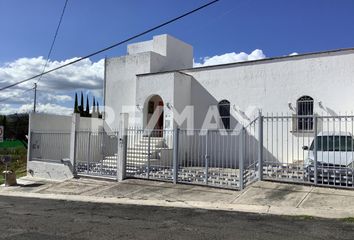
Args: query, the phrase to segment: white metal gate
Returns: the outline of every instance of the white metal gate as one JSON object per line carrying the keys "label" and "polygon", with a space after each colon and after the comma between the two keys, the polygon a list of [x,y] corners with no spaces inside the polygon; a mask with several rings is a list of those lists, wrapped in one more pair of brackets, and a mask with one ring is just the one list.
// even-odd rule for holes
{"label": "white metal gate", "polygon": [[[241,189],[252,182],[256,180],[259,173],[259,169],[257,150],[259,147],[254,137],[256,122],[254,122],[247,127],[237,130],[182,130],[178,129],[172,130],[157,130],[127,129],[126,177],[140,178],[167,181],[178,183],[196,184],[235,189]],[[252,144],[253,148],[246,146],[245,142]]]}
{"label": "white metal gate", "polygon": [[107,132],[103,130],[99,131],[80,131],[76,132],[75,151],[75,170],[78,175],[84,175],[101,177],[117,179],[117,171],[118,149],[118,132]]}
{"label": "white metal gate", "polygon": [[154,130],[128,129],[127,131],[126,176],[129,177],[142,178],[169,181],[173,181],[173,130]]}

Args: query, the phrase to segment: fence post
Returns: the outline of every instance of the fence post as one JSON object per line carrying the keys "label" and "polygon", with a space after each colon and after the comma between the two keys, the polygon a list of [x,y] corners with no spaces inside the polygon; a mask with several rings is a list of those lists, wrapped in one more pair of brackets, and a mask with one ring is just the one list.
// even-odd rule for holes
{"label": "fence post", "polygon": [[244,132],[245,130],[243,126],[240,132],[239,141],[239,147],[240,149],[239,154],[240,152],[239,160],[240,158],[239,165],[239,172],[240,170],[239,177],[239,186],[240,190],[243,190],[244,186],[244,155],[245,137]]}
{"label": "fence post", "polygon": [[124,180],[126,176],[126,158],[127,148],[128,142],[127,144],[128,136],[128,130],[123,128],[121,128],[120,131],[116,132],[116,135],[118,139],[117,152],[117,159],[116,157],[117,163],[117,181],[119,182]]}
{"label": "fence post", "polygon": [[174,129],[173,134],[174,134],[173,137],[173,183],[176,184],[177,184],[178,180],[178,157],[179,139],[179,129],[178,127]]}
{"label": "fence post", "polygon": [[259,170],[258,168],[259,172],[258,174],[259,176],[259,180],[262,181],[263,179],[263,118],[262,113],[260,110],[259,113],[258,119],[259,123],[258,135],[259,141],[258,156]]}
{"label": "fence post", "polygon": [[74,113],[72,116],[71,130],[70,141],[70,159],[72,166],[72,170],[74,177],[77,173],[76,164],[76,140],[77,142],[76,131],[78,130],[80,121],[80,114]]}
{"label": "fence post", "polygon": [[208,158],[209,160],[208,149],[208,139],[209,131],[207,128],[206,133],[206,143],[205,158],[205,184],[208,185],[208,167],[209,163]]}
{"label": "fence post", "polygon": [[29,166],[28,162],[32,160],[32,126],[31,128],[32,124],[32,120],[31,120],[33,116],[34,113],[30,113],[29,116],[29,121],[28,134],[27,157],[27,174],[29,170]]}
{"label": "fence post", "polygon": [[148,154],[147,156],[148,158],[147,161],[148,159],[147,164],[147,177],[148,179],[150,178],[149,174],[150,176],[150,167],[151,151],[151,134],[153,131],[148,135]]}
{"label": "fence post", "polygon": [[313,152],[314,156],[314,182],[317,186],[318,181],[317,164],[317,145],[318,147],[317,140],[317,130],[318,132],[317,128],[318,120],[317,116],[315,116],[313,117],[314,125],[314,154]]}
{"label": "fence post", "polygon": [[87,155],[87,174],[89,174],[90,161],[90,157],[91,143],[91,131],[89,131],[88,134],[88,140]]}
{"label": "fence post", "polygon": [[120,117],[119,131],[117,135],[118,139],[117,160],[117,181],[120,181],[119,182],[124,180],[126,176],[126,163],[127,159],[128,137],[128,128],[129,114],[127,113],[122,113],[121,112]]}
{"label": "fence post", "polygon": [[102,175],[103,171],[103,163],[105,159],[106,155],[104,154],[108,151],[107,150],[105,142],[105,134],[104,129],[103,127],[98,129],[98,135],[99,135],[98,139],[100,139],[100,159],[102,159],[102,163],[100,167],[100,172]]}

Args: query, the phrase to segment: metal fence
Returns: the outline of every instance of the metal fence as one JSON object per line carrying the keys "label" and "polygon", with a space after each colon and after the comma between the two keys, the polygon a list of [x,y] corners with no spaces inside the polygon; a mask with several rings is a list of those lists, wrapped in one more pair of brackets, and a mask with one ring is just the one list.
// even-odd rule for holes
{"label": "metal fence", "polygon": [[242,168],[240,161],[239,149],[240,139],[240,131],[223,131],[222,133],[217,130],[180,130],[179,138],[178,169],[178,181],[185,183],[209,185],[218,187],[235,188],[240,188],[240,182],[241,178],[240,167]]}
{"label": "metal fence", "polygon": [[246,126],[243,128],[242,135],[242,141],[240,141],[241,145],[240,150],[243,161],[244,162],[243,167],[243,174],[244,174],[242,183],[245,187],[256,181],[259,180],[262,175],[262,168],[263,150],[262,145],[263,147],[263,137],[260,133],[262,132],[263,124],[262,126],[260,119],[263,117],[259,116],[259,117],[252,121]]}
{"label": "metal fence", "polygon": [[60,162],[65,159],[68,159],[70,155],[70,132],[40,132],[32,131],[30,134],[31,139],[30,140],[30,160],[42,161],[53,162]]}
{"label": "metal fence", "polygon": [[84,175],[104,177],[113,178],[117,178],[117,169],[118,147],[118,132],[107,132],[103,130],[98,131],[76,131],[75,152],[75,170],[78,175]]}
{"label": "metal fence", "polygon": [[[183,129],[165,130],[127,129],[124,148],[125,176],[129,177],[195,184],[235,189],[242,189],[253,182],[261,179],[348,188],[353,188],[354,176],[354,116],[334,116],[261,115],[246,126],[236,130],[189,130]],[[75,157],[74,166],[77,174],[113,178],[117,178],[119,137],[117,132],[108,132],[103,131],[77,131],[75,136]],[[34,132],[30,136],[30,160],[59,162],[70,157],[70,148],[71,134],[67,132]]]}
{"label": "metal fence", "polygon": [[173,181],[173,130],[150,130],[134,129],[132,128],[127,130],[126,176],[130,177],[152,179],[158,180]]}
{"label": "metal fence", "polygon": [[[354,135],[354,116],[293,116],[265,116],[262,121],[263,125],[263,153],[264,179],[269,179],[279,181],[306,183],[328,186],[353,188],[353,170],[354,148],[353,133]],[[302,129],[301,126],[308,126]]]}
{"label": "metal fence", "polygon": [[[255,137],[251,134],[256,132],[254,129],[255,122],[246,129],[241,129],[237,131],[232,130],[187,130],[183,129],[167,130],[155,130],[127,129],[126,177],[150,179],[193,184],[205,185],[225,188],[240,189],[254,181],[257,176],[257,154],[253,154],[253,149],[245,146],[245,141],[252,143],[259,150]],[[245,150],[240,151],[241,147]]]}

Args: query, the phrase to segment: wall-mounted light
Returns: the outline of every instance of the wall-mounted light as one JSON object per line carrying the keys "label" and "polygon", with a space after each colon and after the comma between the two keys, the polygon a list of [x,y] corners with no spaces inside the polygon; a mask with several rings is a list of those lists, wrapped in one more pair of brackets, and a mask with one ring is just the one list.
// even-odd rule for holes
{"label": "wall-mounted light", "polygon": [[234,104],[233,103],[232,107],[236,113],[237,112],[240,116],[241,114],[241,117],[247,120],[251,120],[250,119],[245,112],[240,109],[239,107]]}
{"label": "wall-mounted light", "polygon": [[139,104],[137,104],[136,107],[138,111],[142,111],[143,109],[141,105]]}
{"label": "wall-mounted light", "polygon": [[172,104],[168,102],[166,105],[168,109],[171,109],[169,110],[173,109],[173,105]]}
{"label": "wall-mounted light", "polygon": [[234,110],[235,111],[243,115],[245,115],[245,112],[240,109],[239,107],[234,104],[232,106]]}
{"label": "wall-mounted light", "polygon": [[290,110],[295,111],[296,111],[294,107],[293,107],[291,102],[288,102],[288,106]]}
{"label": "wall-mounted light", "polygon": [[319,100],[318,104],[321,109],[325,109],[321,100],[320,102]]}

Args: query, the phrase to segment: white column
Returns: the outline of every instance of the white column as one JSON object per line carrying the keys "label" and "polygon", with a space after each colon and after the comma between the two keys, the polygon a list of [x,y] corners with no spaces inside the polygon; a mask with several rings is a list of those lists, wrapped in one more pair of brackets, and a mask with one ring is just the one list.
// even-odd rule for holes
{"label": "white column", "polygon": [[127,113],[122,113],[120,114],[119,133],[118,150],[117,163],[117,181],[121,181],[125,179],[126,167],[126,162],[127,142],[127,131],[129,118],[129,114]]}
{"label": "white column", "polygon": [[80,120],[80,114],[76,113],[73,113],[72,117],[71,128],[70,147],[70,160],[72,167],[72,169],[71,169],[74,175],[76,174],[76,136],[76,132],[79,128]]}

